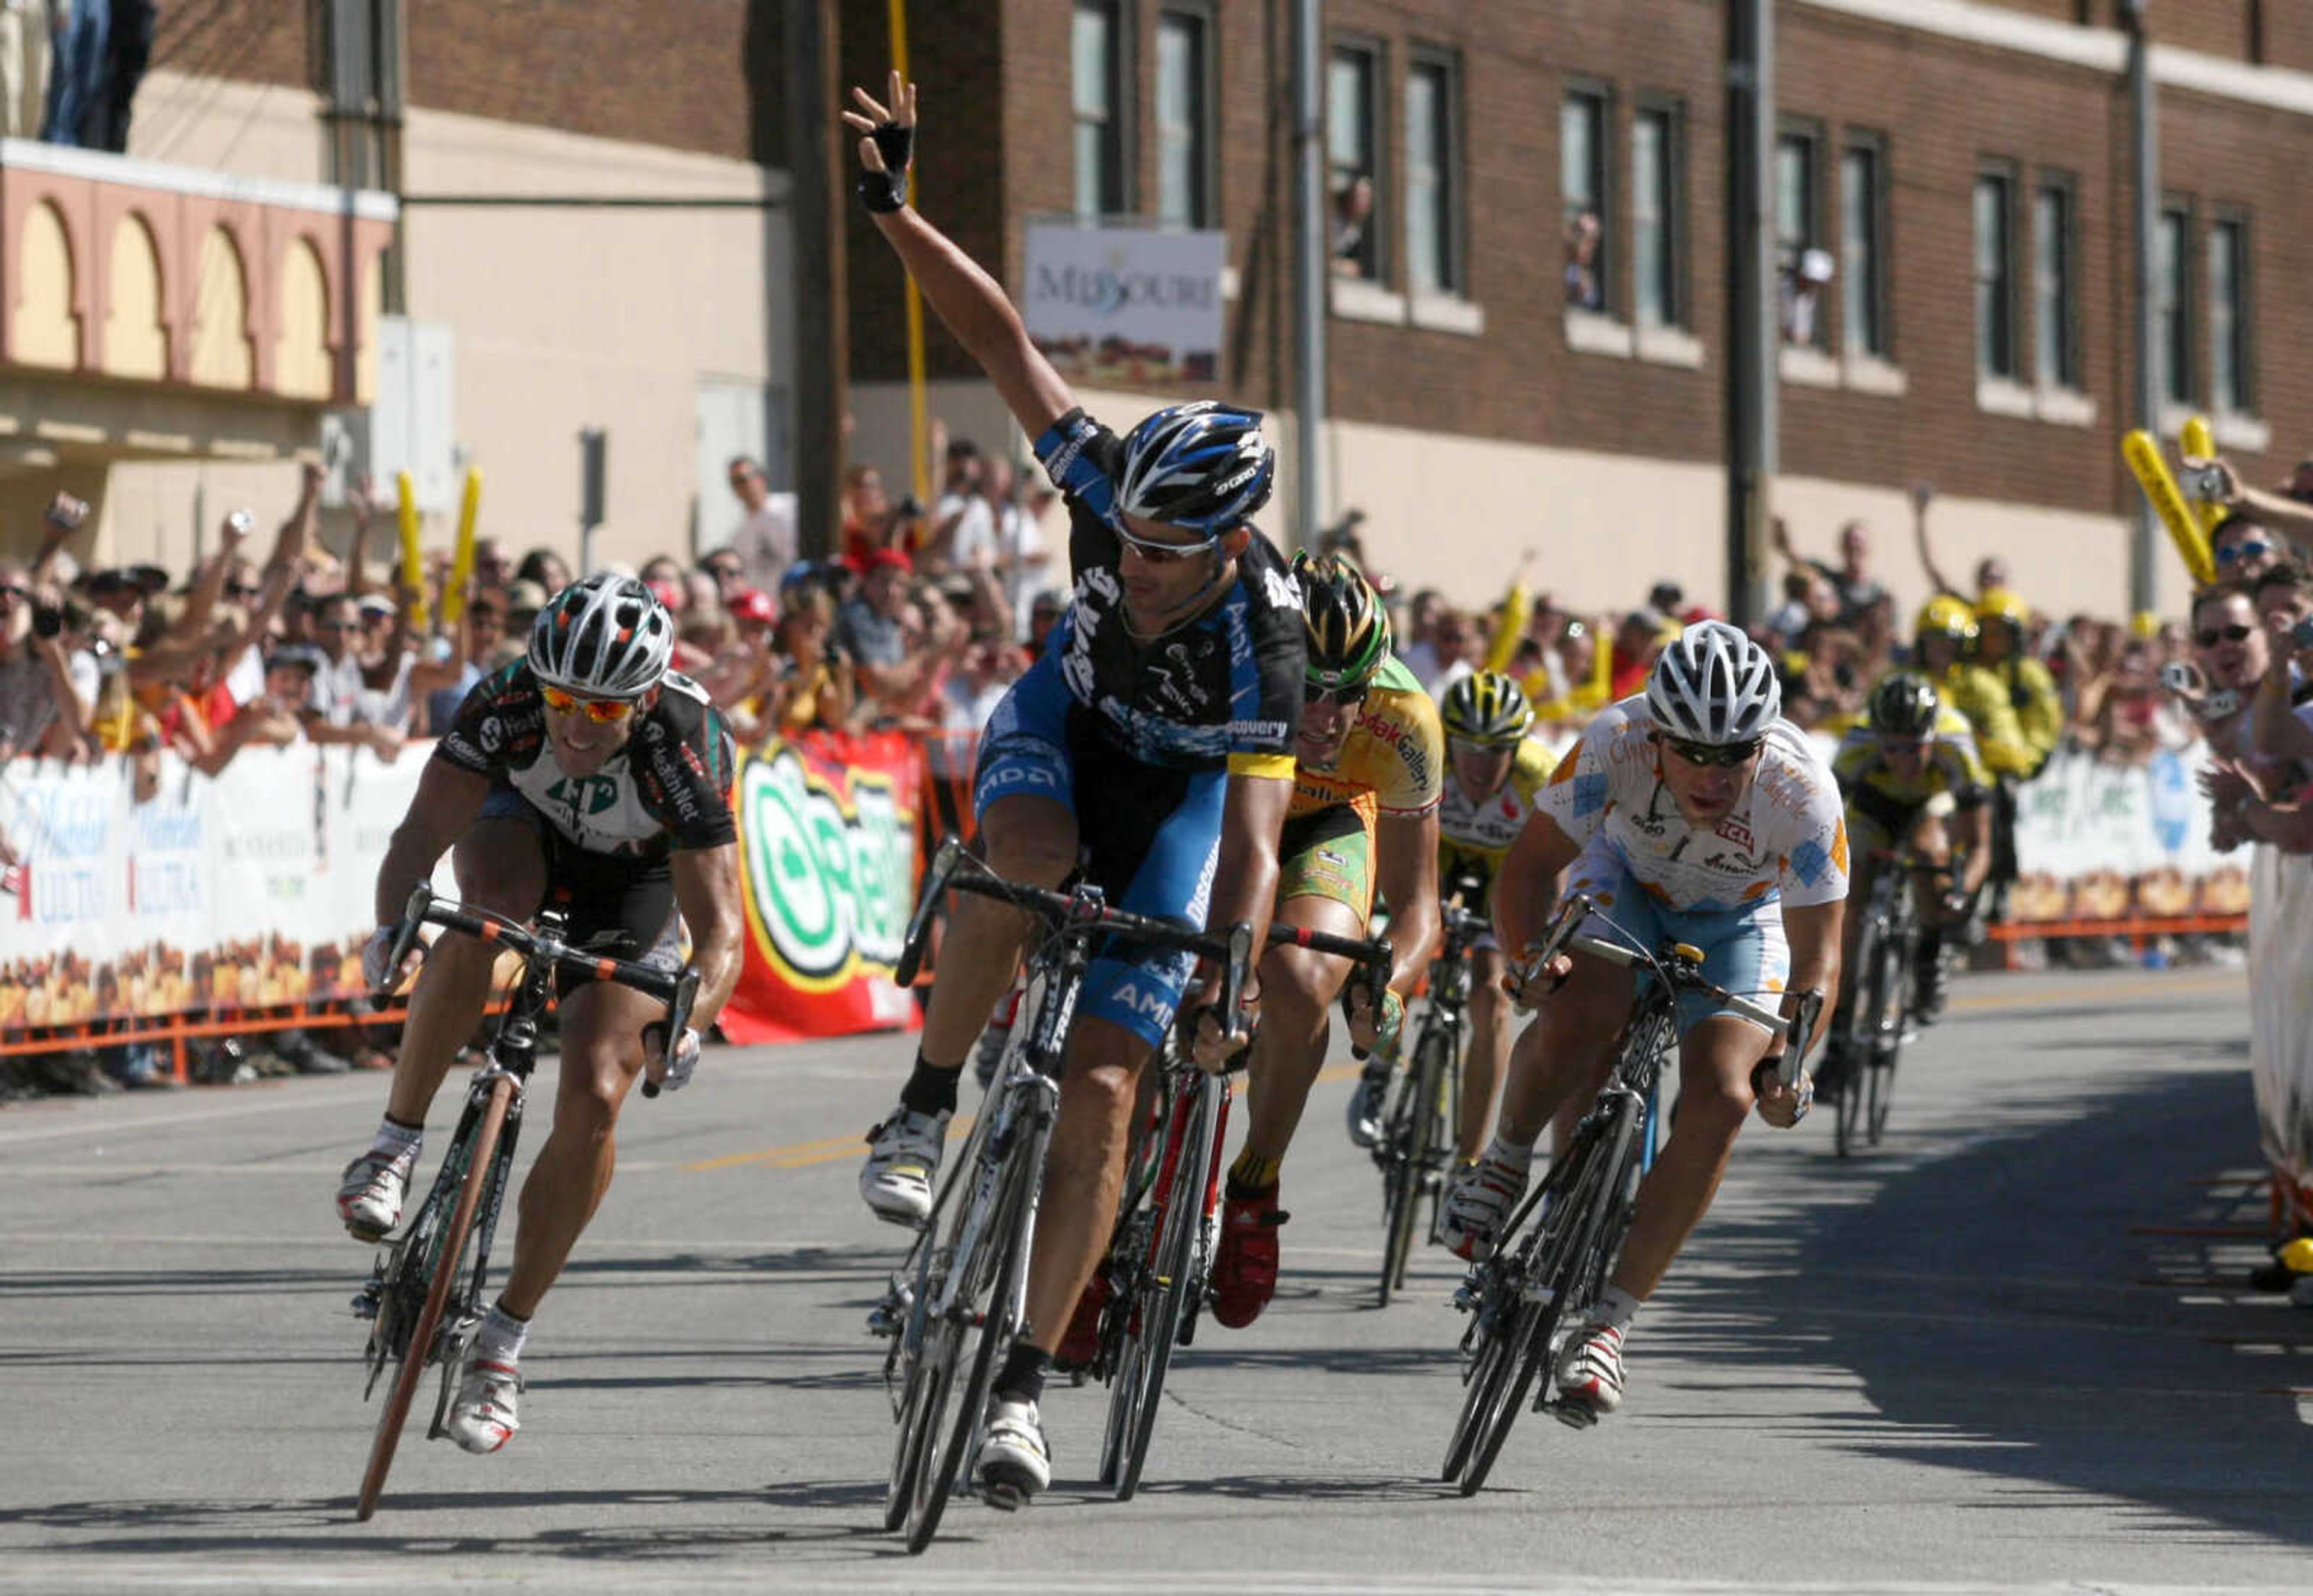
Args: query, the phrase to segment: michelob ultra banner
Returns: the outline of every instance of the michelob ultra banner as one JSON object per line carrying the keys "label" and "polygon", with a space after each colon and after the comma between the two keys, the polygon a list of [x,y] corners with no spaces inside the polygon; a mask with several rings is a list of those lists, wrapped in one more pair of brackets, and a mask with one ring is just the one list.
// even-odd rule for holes
{"label": "michelob ultra banner", "polygon": [[741,844],[747,937],[743,974],[719,1022],[731,1041],[745,1045],[919,1025],[918,1005],[892,978],[913,904],[918,863],[916,823],[922,782],[922,756],[913,741],[897,733],[813,733],[771,741],[741,758],[733,792]]}

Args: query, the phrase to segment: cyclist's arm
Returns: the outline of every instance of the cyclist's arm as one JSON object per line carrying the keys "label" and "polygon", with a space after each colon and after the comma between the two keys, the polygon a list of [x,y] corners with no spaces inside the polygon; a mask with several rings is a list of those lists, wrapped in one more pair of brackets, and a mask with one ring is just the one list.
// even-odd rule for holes
{"label": "cyclist's arm", "polygon": [[1508,958],[1520,958],[1540,934],[1555,906],[1561,878],[1580,852],[1580,847],[1550,814],[1538,811],[1527,818],[1503,860],[1492,896],[1498,939]]}
{"label": "cyclist's arm", "polygon": [[465,769],[437,755],[427,760],[408,812],[393,834],[379,871],[375,897],[376,924],[388,926],[400,919],[412,889],[430,879],[437,861],[478,818],[492,785],[488,776]]}
{"label": "cyclist's arm", "polygon": [[1437,864],[1439,845],[1438,808],[1434,804],[1417,815],[1384,814],[1377,820],[1376,881],[1381,897],[1389,906],[1393,966],[1389,987],[1403,997],[1411,995],[1436,948],[1442,930]]}
{"label": "cyclist's arm", "polygon": [[[1207,929],[1219,932],[1240,921],[1252,925],[1253,961],[1257,966],[1271,919],[1280,873],[1277,845],[1294,789],[1291,777],[1233,771],[1227,778],[1224,813],[1216,873],[1207,918]],[[1209,970],[1188,1005],[1192,1008],[1218,1001],[1221,972]]]}
{"label": "cyclist's arm", "polygon": [[1956,848],[1964,851],[1959,876],[1953,885],[1960,893],[1972,899],[1988,881],[1992,854],[1992,807],[1988,801],[1958,808],[1953,819]]}
{"label": "cyclist's arm", "polygon": [[1071,390],[1029,338],[1020,316],[998,283],[911,206],[872,216],[877,225],[939,319],[978,363],[1029,437],[1034,440],[1077,404]]}
{"label": "cyclist's arm", "polygon": [[1844,899],[1807,906],[1783,905],[1781,914],[1791,958],[1791,973],[1787,988],[1791,994],[1816,991],[1824,995],[1825,1005],[1816,1025],[1815,1039],[1827,1034],[1835,1009],[1841,970]]}
{"label": "cyclist's arm", "polygon": [[694,944],[690,965],[699,975],[699,987],[690,1026],[702,1035],[710,1028],[734,987],[743,965],[743,920],[738,847],[735,842],[712,847],[676,850],[671,856],[670,869],[677,906]]}

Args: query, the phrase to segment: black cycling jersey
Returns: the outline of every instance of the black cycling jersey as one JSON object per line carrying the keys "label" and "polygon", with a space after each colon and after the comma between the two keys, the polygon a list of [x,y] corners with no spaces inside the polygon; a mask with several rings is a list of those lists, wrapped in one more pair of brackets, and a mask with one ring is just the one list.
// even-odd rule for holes
{"label": "black cycling jersey", "polygon": [[1071,696],[1104,735],[1143,764],[1208,769],[1234,759],[1289,759],[1301,717],[1306,643],[1298,591],[1280,554],[1259,531],[1253,532],[1231,584],[1203,612],[1156,639],[1137,639],[1126,626],[1118,570],[1122,547],[1113,518],[1124,446],[1117,434],[1073,408],[1036,442],[1036,454],[1068,503],[1071,517],[1070,555],[1075,575],[1074,601],[1046,645]]}
{"label": "black cycling jersey", "polygon": [[486,678],[471,690],[433,756],[462,769],[509,784],[570,843],[589,853],[661,856],[673,850],[712,848],[737,840],[728,796],[735,760],[732,735],[703,689],[679,672],[664,676],[655,704],[638,714],[629,741],[593,776],[571,778],[560,770],[545,732],[545,710],[537,680],[526,661],[517,661]]}

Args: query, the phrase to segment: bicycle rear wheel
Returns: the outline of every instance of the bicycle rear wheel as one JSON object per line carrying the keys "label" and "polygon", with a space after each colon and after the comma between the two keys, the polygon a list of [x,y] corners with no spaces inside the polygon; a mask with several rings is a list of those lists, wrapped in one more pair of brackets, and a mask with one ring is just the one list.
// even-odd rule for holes
{"label": "bicycle rear wheel", "polygon": [[1548,1382],[1557,1328],[1587,1279],[1604,1276],[1595,1253],[1605,1246],[1612,1211],[1627,1186],[1640,1110],[1632,1099],[1617,1097],[1612,1123],[1584,1140],[1565,1189],[1549,1206],[1526,1279],[1536,1288],[1523,1305],[1516,1346],[1517,1365],[1475,1439],[1459,1483],[1460,1494],[1470,1496],[1482,1486],[1536,1377]]}
{"label": "bicycle rear wheel", "polygon": [[1849,1156],[1867,1132],[1864,1109],[1887,1002],[1886,956],[1887,940],[1884,925],[1875,917],[1867,919],[1860,936],[1857,956],[1856,1009],[1845,1019],[1840,1037],[1842,1071],[1834,1117],[1834,1147],[1838,1157]]}
{"label": "bicycle rear wheel", "polygon": [[1378,1292],[1378,1304],[1386,1308],[1394,1291],[1402,1289],[1409,1264],[1425,1175],[1436,1153],[1439,1126],[1438,1097],[1442,1089],[1447,1051],[1446,1035],[1441,1027],[1426,1027],[1417,1041],[1413,1061],[1402,1083],[1396,1110],[1390,1117],[1385,1141],[1385,1179],[1387,1195],[1384,1251]]}
{"label": "bicycle rear wheel", "polygon": [[1152,1437],[1165,1381],[1191,1304],[1200,1287],[1199,1251],[1218,1150],[1220,1096],[1226,1089],[1218,1078],[1198,1072],[1183,1092],[1175,1111],[1184,1117],[1173,1169],[1155,1197],[1160,1215],[1149,1268],[1143,1274],[1139,1300],[1126,1308],[1137,1316],[1138,1329],[1129,1321],[1113,1385],[1104,1460],[1113,1456],[1116,1499],[1130,1500],[1136,1491]]}
{"label": "bicycle rear wheel", "polygon": [[383,1409],[356,1502],[356,1520],[364,1522],[374,1516],[416,1392],[429,1362],[444,1311],[462,1267],[468,1240],[497,1147],[501,1127],[517,1087],[513,1076],[501,1075],[493,1084],[465,1151],[466,1162],[453,1209],[433,1242],[434,1257],[426,1300],[400,1353],[400,1362]]}

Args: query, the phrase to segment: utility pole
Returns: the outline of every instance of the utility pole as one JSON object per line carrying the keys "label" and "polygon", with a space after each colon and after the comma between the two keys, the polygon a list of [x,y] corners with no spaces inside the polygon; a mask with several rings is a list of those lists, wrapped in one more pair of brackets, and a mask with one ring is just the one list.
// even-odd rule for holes
{"label": "utility pole", "polygon": [[1765,549],[1772,516],[1772,485],[1779,467],[1778,371],[1781,330],[1769,165],[1775,141],[1772,0],[1728,0],[1727,59],[1728,177],[1726,285],[1728,331],[1727,573],[1729,614],[1737,625],[1746,625],[1766,612]]}
{"label": "utility pole", "polygon": [[846,267],[843,159],[848,141],[836,136],[839,20],[834,0],[785,0],[793,271],[791,307],[796,365],[794,441],[799,553],[822,558],[840,549],[840,485],[844,467],[844,417],[848,412],[849,329]]}
{"label": "utility pole", "polygon": [[[2159,299],[2160,202],[2157,103],[2150,69],[2149,0],[2121,0],[2120,17],[2128,36],[2126,65],[2134,171],[2133,221],[2135,317],[2135,404],[2137,425],[2159,439],[2164,388],[2162,326]],[[2153,508],[2142,494],[2130,493],[2135,511],[2130,543],[2129,593],[2133,611],[2155,610],[2154,574],[2158,545]]]}
{"label": "utility pole", "polygon": [[1326,324],[1329,286],[1325,130],[1323,102],[1324,0],[1295,0],[1293,12],[1294,261],[1293,283],[1295,400],[1299,414],[1296,439],[1296,539],[1304,547],[1314,548],[1324,523],[1322,446],[1327,400]]}

